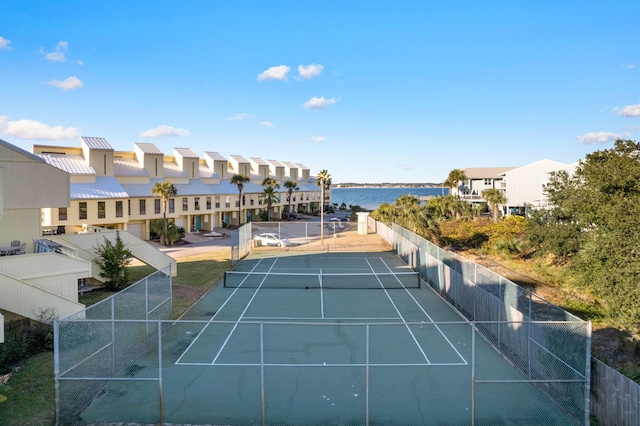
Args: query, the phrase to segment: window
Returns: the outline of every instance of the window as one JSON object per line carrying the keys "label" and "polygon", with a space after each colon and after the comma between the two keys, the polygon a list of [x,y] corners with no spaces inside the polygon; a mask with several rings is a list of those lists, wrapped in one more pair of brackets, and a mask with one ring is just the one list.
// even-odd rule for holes
{"label": "window", "polygon": [[154,199],[154,213],[156,214],[160,214],[161,212],[161,200],[159,199]]}
{"label": "window", "polygon": [[206,208],[207,210],[211,210],[212,206],[212,202],[211,197],[206,197]]}
{"label": "window", "polygon": [[175,213],[175,199],[172,198],[168,200],[168,207],[169,213]]}
{"label": "window", "polygon": [[254,197],[252,194],[250,197],[250,206],[253,206],[254,204]]}
{"label": "window", "polygon": [[123,217],[123,201],[116,201],[116,217]]}
{"label": "window", "polygon": [[145,215],[146,213],[146,200],[142,199],[140,200],[139,201],[139,214],[141,215]]}
{"label": "window", "polygon": [[217,196],[215,198],[215,206],[216,208],[220,208],[220,198],[221,197]]}
{"label": "window", "polygon": [[98,204],[98,218],[100,219],[104,219],[106,216],[106,203],[103,201],[99,201]]}
{"label": "window", "polygon": [[195,211],[200,210],[200,200],[199,202],[200,197],[194,197],[194,209],[197,210]]}
{"label": "window", "polygon": [[188,199],[187,197],[183,197],[182,200],[182,211],[188,211]]}
{"label": "window", "polygon": [[492,183],[492,179],[484,179],[484,185],[491,185]]}
{"label": "window", "polygon": [[128,204],[128,215],[131,216],[131,200],[129,200],[131,199],[127,200]]}
{"label": "window", "polygon": [[61,221],[67,220],[67,208],[59,208],[58,211],[58,220]]}
{"label": "window", "polygon": [[225,199],[225,207],[229,208],[230,206],[230,196],[226,196]]}
{"label": "window", "polygon": [[84,220],[88,219],[87,218],[87,203],[85,202],[79,202],[79,219]]}

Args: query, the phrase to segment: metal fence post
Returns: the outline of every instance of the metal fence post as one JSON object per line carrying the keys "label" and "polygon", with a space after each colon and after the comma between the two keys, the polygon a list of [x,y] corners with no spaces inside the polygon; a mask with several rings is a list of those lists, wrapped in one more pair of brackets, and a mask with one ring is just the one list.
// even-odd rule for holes
{"label": "metal fence post", "polygon": [[159,320],[157,321],[158,347],[158,375],[159,397],[159,424],[163,425],[163,386],[162,363],[162,344],[161,321]]}
{"label": "metal fence post", "polygon": [[60,420],[59,417],[60,406],[59,373],[59,324],[58,320],[54,319],[54,325],[53,323],[54,331],[54,375],[55,383],[54,381],[55,403],[55,425],[58,425]]}
{"label": "metal fence post", "polygon": [[365,425],[369,426],[370,422],[370,414],[369,410],[370,400],[370,394],[369,390],[370,384],[370,362],[369,345],[370,343],[369,338],[370,326],[368,322],[366,325],[366,362],[365,381],[366,391],[365,420]]}
{"label": "metal fence post", "polygon": [[266,426],[265,393],[265,389],[264,382],[265,384],[264,375],[264,323],[260,321],[260,357],[261,373],[260,371],[261,377],[261,408],[262,426]]}
{"label": "metal fence post", "polygon": [[471,324],[471,331],[472,335],[471,344],[472,353],[471,357],[471,425],[474,426],[475,424],[475,370],[475,359],[476,351],[475,336],[476,332],[475,319]]}

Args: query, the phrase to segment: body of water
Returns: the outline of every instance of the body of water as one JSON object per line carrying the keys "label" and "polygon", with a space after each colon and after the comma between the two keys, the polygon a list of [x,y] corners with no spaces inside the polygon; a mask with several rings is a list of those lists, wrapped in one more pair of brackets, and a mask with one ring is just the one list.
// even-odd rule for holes
{"label": "body of water", "polygon": [[[376,210],[382,203],[394,204],[395,200],[403,195],[411,195],[419,197],[426,196],[439,196],[443,195],[443,188],[332,188],[332,202],[339,205],[343,202],[347,205],[357,205],[367,210]],[[444,188],[444,195],[448,194],[449,188]]]}

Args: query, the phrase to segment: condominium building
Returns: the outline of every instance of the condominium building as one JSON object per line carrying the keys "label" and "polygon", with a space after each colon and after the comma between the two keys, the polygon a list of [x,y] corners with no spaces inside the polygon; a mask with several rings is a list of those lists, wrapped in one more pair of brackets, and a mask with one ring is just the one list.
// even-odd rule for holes
{"label": "condominium building", "polygon": [[[264,189],[261,182],[268,177],[272,178],[281,186],[276,191],[277,201],[271,205],[271,218],[280,218],[290,205],[293,212],[309,213],[320,210],[321,192],[308,168],[302,164],[231,155],[226,157],[217,152],[205,152],[201,158],[189,148],[174,148],[172,155],[166,155],[151,143],[134,143],[134,151],[115,151],[105,138],[81,137],[80,147],[65,147],[38,145],[33,146],[33,154],[49,164],[67,172],[70,177],[70,201],[68,207],[44,208],[42,220],[44,229],[54,233],[71,233],[85,231],[93,226],[112,229],[124,230],[143,239],[150,239],[151,221],[163,218],[161,199],[152,193],[155,183],[169,180],[177,190],[177,195],[169,199],[166,215],[188,232],[210,231],[214,228],[261,220],[260,213],[268,208],[263,199]],[[238,186],[231,183],[232,177],[239,173],[251,179],[243,185],[241,199]],[[284,185],[286,181],[295,181],[298,189],[289,194]],[[331,190],[325,192],[324,206],[331,203]]]}

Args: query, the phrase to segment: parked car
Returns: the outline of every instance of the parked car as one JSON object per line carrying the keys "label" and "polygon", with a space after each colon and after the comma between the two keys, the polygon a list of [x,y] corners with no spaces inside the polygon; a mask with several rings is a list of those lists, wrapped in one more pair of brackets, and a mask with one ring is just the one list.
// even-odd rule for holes
{"label": "parked car", "polygon": [[279,238],[277,234],[273,233],[264,233],[258,234],[253,236],[253,239],[260,241],[262,245],[271,245],[276,246],[283,247],[287,246],[291,244],[289,240],[285,238]]}

